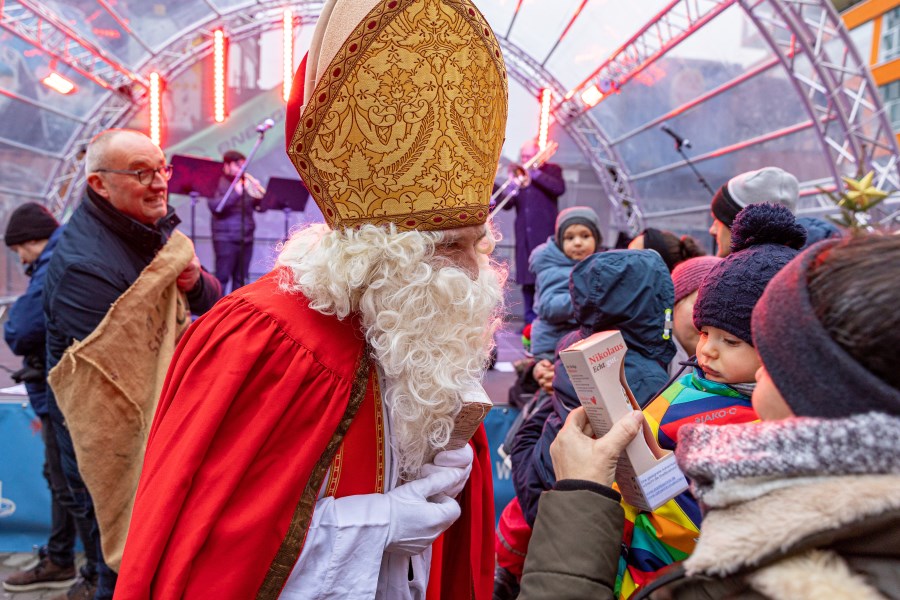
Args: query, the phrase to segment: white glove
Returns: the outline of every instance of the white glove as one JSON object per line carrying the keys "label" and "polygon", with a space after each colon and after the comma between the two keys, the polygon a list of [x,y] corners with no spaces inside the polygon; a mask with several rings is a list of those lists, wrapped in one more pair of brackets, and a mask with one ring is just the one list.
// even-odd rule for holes
{"label": "white glove", "polygon": [[466,472],[465,478],[461,480],[459,484],[445,491],[445,494],[451,498],[456,498],[463,490],[471,472],[474,457],[474,453],[470,445],[467,444],[461,448],[454,450],[447,450],[440,452],[434,457],[433,464],[427,464],[422,467],[421,471],[422,477],[427,476],[443,467],[450,467],[460,469],[464,469]]}
{"label": "white glove", "polygon": [[436,538],[453,524],[460,516],[461,510],[457,502],[445,492],[463,487],[471,468],[439,467],[433,466],[430,473],[422,478],[402,485],[385,494],[390,506],[390,524],[385,551],[410,556],[419,555],[429,548]]}

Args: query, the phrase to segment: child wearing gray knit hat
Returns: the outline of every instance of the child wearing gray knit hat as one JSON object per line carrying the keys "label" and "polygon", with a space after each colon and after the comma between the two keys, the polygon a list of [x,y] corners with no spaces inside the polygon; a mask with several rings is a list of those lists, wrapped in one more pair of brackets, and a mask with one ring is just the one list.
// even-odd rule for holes
{"label": "child wearing gray knit hat", "polygon": [[531,350],[538,359],[552,359],[559,339],[566,333],[576,328],[569,289],[569,277],[573,267],[579,262],[599,249],[602,241],[599,219],[595,211],[588,206],[573,206],[560,212],[557,218],[554,236],[536,248],[529,257],[529,267],[536,277],[535,310],[538,316],[532,324]]}

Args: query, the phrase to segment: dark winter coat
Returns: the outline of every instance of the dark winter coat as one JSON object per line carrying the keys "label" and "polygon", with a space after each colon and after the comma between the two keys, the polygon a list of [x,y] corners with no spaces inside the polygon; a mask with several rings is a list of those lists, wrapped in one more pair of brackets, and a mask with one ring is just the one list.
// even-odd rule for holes
{"label": "dark winter coat", "polygon": [[260,200],[246,194],[242,204],[242,196],[234,192],[230,194],[221,212],[215,212],[217,208],[232,182],[232,178],[224,176],[220,178],[216,193],[216,197],[207,199],[211,215],[211,230],[212,238],[216,241],[226,241],[237,242],[241,241],[242,222],[241,209],[243,205],[244,220],[243,224],[244,242],[252,243],[255,229],[254,212],[259,210]]}
{"label": "dark winter coat", "polygon": [[[579,263],[571,274],[571,290],[574,312],[582,328],[563,337],[558,346],[559,351],[599,331],[620,330],[627,346],[624,364],[626,379],[638,403],[643,407],[662,391],[668,380],[667,365],[676,352],[673,342],[663,338],[665,323],[665,310],[674,305],[674,287],[666,265],[657,253],[644,250],[621,250],[592,255]],[[523,428],[525,433],[517,437],[513,447],[513,478],[517,496],[527,522],[533,525],[537,512],[538,498],[543,491],[551,489],[555,483],[549,448],[570,411],[581,404],[561,361],[556,360],[551,409],[540,411]],[[537,437],[532,434],[540,425],[542,433]],[[547,420],[541,424],[536,421],[542,416]]]}
{"label": "dark winter coat", "polygon": [[[43,299],[47,330],[48,371],[54,367],[73,340],[84,340],[99,325],[111,306],[136,280],[166,242],[180,221],[170,205],[167,215],[158,221],[155,227],[148,227],[124,215],[89,188],[87,196],[73,214],[60,240],[49,264]],[[221,297],[221,286],[214,276],[202,269],[200,278],[187,297],[192,312],[197,315],[205,313]]]}
{"label": "dark winter coat", "polygon": [[29,266],[26,271],[30,278],[28,286],[24,294],[18,298],[9,310],[8,319],[4,325],[4,339],[14,354],[25,357],[22,365],[44,373],[40,381],[25,381],[31,405],[38,416],[47,416],[46,387],[46,331],[42,300],[48,265],[64,229],[60,226],[51,235],[46,245],[36,261]]}
{"label": "dark winter coat", "polygon": [[522,189],[504,207],[505,211],[516,207],[515,230],[516,258],[516,282],[520,285],[533,285],[536,280],[535,275],[528,268],[529,257],[535,248],[554,234],[556,220],[558,209],[558,198],[565,193],[566,188],[561,169],[557,164],[545,163],[539,170],[531,170],[532,184]]}
{"label": "dark winter coat", "polygon": [[796,222],[805,228],[807,233],[806,241],[801,250],[809,247],[822,240],[838,237],[842,237],[842,232],[837,226],[823,219],[815,217],[797,217]]}
{"label": "dark winter coat", "polygon": [[536,275],[536,292],[534,309],[538,316],[532,323],[531,338],[531,352],[538,358],[553,358],[558,343],[565,334],[577,328],[569,287],[569,277],[573,267],[579,262],[566,256],[557,244],[552,235],[546,242],[540,245],[532,252],[529,262],[530,271]]}
{"label": "dark winter coat", "polygon": [[[707,513],[695,553],[686,561],[641,589],[632,599],[706,600],[715,598],[809,600],[827,598],[900,598],[900,507],[897,500],[900,481],[897,476],[858,476],[824,477],[782,488],[769,494]],[[520,600],[569,599],[599,600],[615,598],[614,587],[625,519],[623,510],[610,489],[571,480],[560,483],[567,491],[549,491],[542,496],[521,584]]]}

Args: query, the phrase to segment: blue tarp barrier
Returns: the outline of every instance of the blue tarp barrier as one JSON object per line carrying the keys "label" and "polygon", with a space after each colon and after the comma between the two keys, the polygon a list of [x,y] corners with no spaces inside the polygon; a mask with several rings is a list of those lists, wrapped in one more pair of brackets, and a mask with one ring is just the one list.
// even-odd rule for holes
{"label": "blue tarp barrier", "polygon": [[484,424],[491,452],[493,482],[494,488],[495,514],[495,521],[499,521],[500,513],[512,499],[515,494],[511,477],[511,472],[498,452],[498,448],[504,440],[511,425],[519,413],[519,409],[497,404],[487,415]]}
{"label": "blue tarp barrier", "polygon": [[31,408],[27,399],[18,400],[0,399],[0,552],[30,552],[35,545],[46,544],[50,529],[50,493],[42,473],[44,449],[40,431],[40,421]]}

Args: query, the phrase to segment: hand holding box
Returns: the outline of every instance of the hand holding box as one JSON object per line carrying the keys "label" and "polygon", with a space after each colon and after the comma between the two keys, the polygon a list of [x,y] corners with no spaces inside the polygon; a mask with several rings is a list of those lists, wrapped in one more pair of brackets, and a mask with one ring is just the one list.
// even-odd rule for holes
{"label": "hand holding box", "polygon": [[[598,437],[606,434],[615,422],[640,409],[629,388],[624,373],[624,360],[627,349],[620,331],[606,331],[597,333],[574,344],[560,353],[560,357],[589,419],[594,432]],[[643,433],[630,442],[625,451],[619,458],[616,471],[616,481],[624,499],[633,506],[649,511],[654,510],[687,488],[687,481],[676,463],[674,454],[659,447],[648,425],[644,422]]]}

